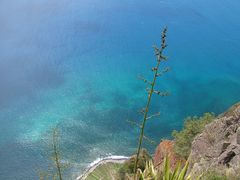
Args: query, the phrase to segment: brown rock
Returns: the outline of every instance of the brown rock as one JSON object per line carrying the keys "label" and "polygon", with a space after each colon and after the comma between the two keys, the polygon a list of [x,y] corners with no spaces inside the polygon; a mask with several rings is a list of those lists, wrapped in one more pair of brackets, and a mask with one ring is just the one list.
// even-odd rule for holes
{"label": "brown rock", "polygon": [[167,140],[163,140],[158,146],[156,149],[153,160],[154,162],[154,166],[156,166],[160,168],[163,163],[165,157],[168,156],[169,158],[170,163],[170,167],[173,168],[177,165],[178,162],[180,162],[184,163],[185,161],[184,159],[180,158],[175,154],[173,150],[174,142],[175,141]]}
{"label": "brown rock", "polygon": [[240,146],[240,127],[238,127],[237,132],[237,139],[236,137],[237,144],[239,144]]}
{"label": "brown rock", "polygon": [[203,132],[196,137],[193,141],[189,158],[190,165],[191,171],[190,169],[190,173],[193,177],[199,175],[207,170],[212,169],[220,169],[225,168],[226,171],[230,167],[237,172],[240,167],[239,159],[240,160],[240,128],[240,104],[236,104],[227,112],[221,115],[211,123],[206,126]]}

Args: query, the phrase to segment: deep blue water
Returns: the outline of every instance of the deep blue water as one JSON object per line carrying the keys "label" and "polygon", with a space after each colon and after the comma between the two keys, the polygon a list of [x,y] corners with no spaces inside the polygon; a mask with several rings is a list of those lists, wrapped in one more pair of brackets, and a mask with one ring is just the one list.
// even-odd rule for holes
{"label": "deep blue water", "polygon": [[[63,153],[62,160],[70,163],[72,168],[66,173],[70,179],[80,173],[89,163],[97,158],[110,154],[119,155],[130,155],[135,151],[137,136],[137,130],[127,123],[127,119],[142,119],[136,112],[146,104],[146,98],[145,85],[137,79],[138,73],[152,78],[150,69],[156,63],[151,45],[160,43],[160,32],[164,26],[168,26],[168,47],[166,54],[170,59],[162,66],[171,66],[171,71],[158,81],[158,88],[169,91],[171,95],[165,98],[156,97],[152,103],[152,112],[161,111],[161,117],[148,124],[146,134],[157,142],[164,138],[169,138],[172,130],[181,128],[184,117],[191,115],[200,115],[205,112],[211,112],[220,113],[234,103],[240,100],[240,58],[240,0],[170,0],[150,0],[146,1],[126,0],[117,1],[109,0],[50,0],[33,1],[27,0],[0,0],[0,7],[0,180],[27,180],[38,179],[36,170],[46,170],[50,157],[49,133],[52,127],[58,126],[61,133],[61,148]],[[152,153],[155,147],[150,146]]]}

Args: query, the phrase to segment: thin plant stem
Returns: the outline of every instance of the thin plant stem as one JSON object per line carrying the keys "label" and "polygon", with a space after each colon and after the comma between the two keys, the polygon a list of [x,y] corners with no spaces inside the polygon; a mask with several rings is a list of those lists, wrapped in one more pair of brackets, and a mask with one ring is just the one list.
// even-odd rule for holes
{"label": "thin plant stem", "polygon": [[162,55],[163,51],[165,48],[166,47],[165,40],[167,29],[168,28],[164,28],[163,32],[162,33],[162,39],[161,48],[159,49],[155,47],[155,51],[157,58],[157,62],[156,66],[152,69],[154,72],[153,80],[151,84],[150,82],[150,89],[148,92],[148,97],[146,105],[144,109],[145,109],[144,111],[143,120],[140,127],[140,133],[138,143],[137,153],[134,166],[134,179],[136,179],[137,169],[139,159],[140,151],[142,146],[142,142],[144,137],[144,131],[147,119],[148,119],[148,114],[151,101],[153,93],[154,93],[154,89],[158,75],[159,68],[161,61],[165,59]]}
{"label": "thin plant stem", "polygon": [[53,145],[52,143],[53,147],[53,153],[55,164],[57,169],[57,173],[59,177],[59,180],[63,180],[62,179],[61,164],[60,163],[58,150],[57,143],[57,135],[58,137],[57,133],[57,129],[54,129],[53,132]]}

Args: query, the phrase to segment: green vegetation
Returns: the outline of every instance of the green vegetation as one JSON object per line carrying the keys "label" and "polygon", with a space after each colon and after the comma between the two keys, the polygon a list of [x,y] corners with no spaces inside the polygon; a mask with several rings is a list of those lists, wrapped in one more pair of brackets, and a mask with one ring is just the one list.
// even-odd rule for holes
{"label": "green vegetation", "polygon": [[[138,170],[137,178],[141,180],[191,180],[191,178],[190,176],[186,177],[186,175],[188,168],[189,164],[187,161],[183,167],[182,168],[180,162],[177,167],[173,170],[171,170],[170,165],[169,158],[167,157],[165,157],[164,161],[164,165],[162,170],[156,170],[152,162],[153,161],[150,161],[147,163],[144,171]],[[196,180],[200,179],[200,177],[197,177]]]}
{"label": "green vegetation", "polygon": [[141,169],[138,169],[138,171],[137,175],[138,179],[148,179],[157,180],[158,178],[158,174],[156,170],[155,171],[153,163],[152,161],[148,161],[146,164],[146,166],[143,172]]}
{"label": "green vegetation", "polygon": [[214,171],[207,171],[209,172],[205,173],[201,179],[202,180],[228,180],[227,176],[225,175],[221,175],[218,173]]}
{"label": "green vegetation", "polygon": [[239,180],[240,178],[240,173],[239,168],[234,170],[233,168],[229,168],[225,169],[227,168],[223,166],[221,167],[212,167],[205,172],[203,174],[201,180]]}
{"label": "green vegetation", "polygon": [[[165,180],[184,180],[188,169],[189,164],[187,161],[183,168],[181,168],[181,163],[178,163],[178,165],[172,172],[171,169],[169,159],[167,156],[164,160],[164,166],[162,174],[160,172],[160,179]],[[190,179],[190,177],[185,178],[188,179]]]}
{"label": "green vegetation", "polygon": [[[120,179],[125,180],[123,179],[127,179],[127,177],[129,177],[133,176],[134,172],[134,167],[136,159],[136,155],[134,155],[134,156],[130,158],[130,159],[123,163],[122,167],[119,170],[119,175]],[[142,171],[144,170],[146,166],[146,162],[151,161],[152,158],[151,157],[148,153],[146,149],[141,149],[140,154],[139,152],[138,169],[140,169]]]}
{"label": "green vegetation", "polygon": [[213,120],[215,117],[216,116],[212,113],[206,113],[201,117],[196,117],[198,116],[190,117],[186,118],[185,120],[183,129],[180,131],[173,131],[172,135],[173,135],[175,141],[174,148],[175,153],[181,157],[187,159],[190,153],[191,145],[194,138],[198,134],[202,132],[205,126],[206,125],[213,121]]}
{"label": "green vegetation", "polygon": [[155,54],[157,58],[157,62],[155,67],[152,68],[153,74],[154,72],[153,80],[151,81],[149,81],[143,78],[140,78],[147,84],[151,86],[147,88],[148,95],[147,102],[145,107],[142,111],[143,115],[143,118],[142,123],[137,127],[140,127],[140,133],[138,142],[137,153],[134,166],[134,171],[135,177],[137,172],[138,166],[139,157],[141,148],[142,148],[142,144],[143,138],[148,139],[144,134],[144,131],[147,120],[153,117],[161,115],[159,114],[161,113],[157,113],[153,115],[149,116],[148,114],[151,101],[153,93],[154,94],[158,94],[156,95],[164,96],[168,95],[168,93],[153,89],[155,88],[156,81],[158,77],[162,76],[162,74],[163,74],[169,70],[169,68],[167,68],[161,71],[159,70],[160,68],[160,63],[163,61],[167,60],[167,59],[163,54],[164,49],[167,47],[166,42],[166,38],[167,28],[164,28],[161,38],[161,47],[159,48],[155,46],[154,45]]}
{"label": "green vegetation", "polygon": [[109,162],[109,163],[102,164],[100,165],[92,172],[87,176],[86,180],[97,180],[101,179],[108,180],[118,179],[118,172],[119,170],[122,166],[122,164]]}

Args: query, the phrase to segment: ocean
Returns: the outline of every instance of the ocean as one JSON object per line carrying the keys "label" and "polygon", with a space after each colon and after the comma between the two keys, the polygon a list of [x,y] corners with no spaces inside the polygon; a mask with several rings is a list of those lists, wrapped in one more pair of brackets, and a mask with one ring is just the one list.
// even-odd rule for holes
{"label": "ocean", "polygon": [[[152,45],[160,45],[161,32],[164,27],[168,26],[167,39],[168,46],[165,54],[169,60],[162,63],[160,68],[171,67],[170,71],[158,79],[156,88],[171,93],[168,97],[153,96],[150,113],[161,112],[161,116],[150,121],[146,128],[146,135],[158,143],[161,139],[170,138],[172,130],[178,130],[182,128],[185,117],[195,115],[199,116],[206,112],[221,113],[229,107],[240,100],[240,34],[240,0],[234,0],[169,0],[150,0],[146,1],[126,0],[117,1],[111,0],[40,0],[0,0],[0,7],[0,180],[29,180],[38,179],[38,173],[47,170],[51,165],[51,130],[56,126],[59,130],[59,139],[62,162],[68,164],[65,174],[65,179],[73,179],[82,173],[87,166],[97,159],[111,155],[129,156],[136,151],[138,129],[127,122],[127,120],[141,121],[142,116],[137,111],[145,106],[147,98],[146,85],[136,77],[141,75],[149,79],[153,78],[151,69],[156,62]],[[144,142],[144,144],[152,154],[156,146]]]}

